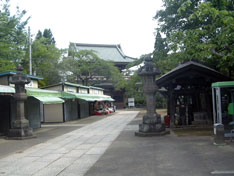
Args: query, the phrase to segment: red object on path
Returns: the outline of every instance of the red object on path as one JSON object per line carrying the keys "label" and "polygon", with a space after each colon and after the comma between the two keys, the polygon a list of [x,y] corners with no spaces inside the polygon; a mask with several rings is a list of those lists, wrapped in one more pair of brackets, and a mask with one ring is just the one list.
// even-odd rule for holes
{"label": "red object on path", "polygon": [[167,116],[164,116],[164,122],[166,127],[169,128],[170,126],[170,119],[169,115],[165,115]]}
{"label": "red object on path", "polygon": [[94,114],[95,115],[104,115],[102,114],[104,113],[100,112],[95,111]]}

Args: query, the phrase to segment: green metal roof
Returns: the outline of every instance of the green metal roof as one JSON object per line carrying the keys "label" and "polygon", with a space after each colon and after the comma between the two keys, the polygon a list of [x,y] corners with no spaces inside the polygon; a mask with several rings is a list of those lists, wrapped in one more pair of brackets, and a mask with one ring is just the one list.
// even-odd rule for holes
{"label": "green metal roof", "polygon": [[84,88],[88,89],[90,87],[82,85],[73,83],[65,82],[64,81],[64,85],[67,85],[77,87]]}
{"label": "green metal roof", "polygon": [[90,50],[94,52],[97,56],[104,60],[118,63],[127,63],[132,62],[136,59],[126,56],[123,52],[120,45],[116,45],[98,44],[93,44],[75,43],[71,43],[69,44],[75,46],[76,50],[80,51],[81,50]]}
{"label": "green metal roof", "polygon": [[212,87],[234,87],[234,81],[226,81],[224,82],[220,82],[212,83]]}
{"label": "green metal roof", "polygon": [[60,98],[56,97],[50,97],[36,96],[32,96],[42,102],[44,104],[55,104],[64,103],[64,100]]}
{"label": "green metal roof", "polygon": [[61,82],[56,84],[55,84],[43,87],[42,86],[43,89],[56,86],[62,85],[66,85],[76,87],[84,88],[88,89],[90,87],[82,85],[74,83],[66,82]]}
{"label": "green metal roof", "polygon": [[83,100],[90,102],[99,101],[116,101],[109,96],[105,95],[89,94],[72,93],[70,92],[62,92],[62,98],[67,99],[73,99],[75,98]]}
{"label": "green metal roof", "polygon": [[0,93],[15,93],[15,88],[10,86],[0,85]]}
{"label": "green metal roof", "polygon": [[61,92],[57,91],[48,90],[42,89],[30,88],[26,88],[26,94],[29,96],[31,96],[39,100],[44,104],[55,104],[62,103],[65,101],[58,97],[62,97],[62,96]]}
{"label": "green metal roof", "polygon": [[61,92],[62,98],[65,99],[75,99],[76,97],[74,94],[76,93],[67,92],[63,92],[65,91]]}
{"label": "green metal roof", "polygon": [[52,90],[41,89],[33,88],[26,88],[26,92],[28,96],[42,96],[46,97],[45,96],[55,97],[59,97],[63,96],[61,94],[61,92]]}
{"label": "green metal roof", "polygon": [[[14,75],[17,73],[13,71],[8,71],[10,72],[4,72],[0,73],[0,77],[10,75]],[[32,79],[43,80],[43,78],[41,77],[36,76],[28,74],[26,74],[27,76],[28,77]]]}
{"label": "green metal roof", "polygon": [[99,87],[89,86],[89,88],[97,90],[104,90],[104,89]]}

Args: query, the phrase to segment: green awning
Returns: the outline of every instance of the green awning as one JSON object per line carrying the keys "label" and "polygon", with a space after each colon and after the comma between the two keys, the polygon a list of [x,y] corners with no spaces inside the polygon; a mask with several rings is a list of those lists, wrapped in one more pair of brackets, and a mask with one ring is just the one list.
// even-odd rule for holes
{"label": "green awning", "polygon": [[13,87],[2,85],[0,85],[0,93],[13,93],[14,95],[15,91],[15,88]]}
{"label": "green awning", "polygon": [[65,101],[59,97],[63,97],[62,96],[61,92],[57,91],[48,90],[42,89],[30,88],[26,88],[26,94],[29,96],[31,96],[39,100],[44,104],[55,104],[62,103]]}
{"label": "green awning", "polygon": [[97,101],[95,97],[91,96],[93,94],[87,94],[73,93],[74,94],[76,98],[90,102],[92,102]]}
{"label": "green awning", "polygon": [[97,101],[113,101],[115,100],[110,97],[111,96],[104,95],[90,94],[76,94],[76,97],[80,99],[84,99],[83,100],[92,102]]}
{"label": "green awning", "polygon": [[65,99],[76,99],[77,98],[75,94],[76,93],[66,92],[61,92],[62,98]]}
{"label": "green awning", "polygon": [[110,97],[106,97],[105,100],[108,101],[116,101],[114,99]]}
{"label": "green awning", "polygon": [[224,82],[220,82],[212,83],[212,87],[234,87],[234,81],[228,81]]}
{"label": "green awning", "polygon": [[63,92],[62,94],[62,98],[69,99],[77,98],[78,99],[84,100],[89,102],[100,101],[116,101],[109,96],[105,95],[89,94],[72,93],[68,92]]}
{"label": "green awning", "polygon": [[35,98],[39,100],[44,104],[55,104],[64,103],[64,100],[60,98],[56,97],[48,97],[36,96],[32,96]]}
{"label": "green awning", "polygon": [[59,97],[63,96],[60,94],[62,93],[58,91],[48,90],[36,88],[26,88],[26,92],[28,96],[38,96],[42,97],[41,96],[45,97],[49,96],[54,97]]}

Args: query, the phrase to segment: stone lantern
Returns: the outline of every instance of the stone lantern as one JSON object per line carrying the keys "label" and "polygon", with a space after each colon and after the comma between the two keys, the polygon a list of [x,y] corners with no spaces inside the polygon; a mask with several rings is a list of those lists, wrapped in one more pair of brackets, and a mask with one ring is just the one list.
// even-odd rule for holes
{"label": "stone lantern", "polygon": [[156,75],[160,74],[160,70],[154,66],[153,67],[152,58],[150,57],[146,57],[148,58],[145,58],[144,66],[139,69],[138,71],[138,75],[142,77],[143,77],[144,82],[143,83],[143,91],[144,95],[146,98],[146,108],[147,112],[143,117],[142,125],[141,123],[139,126],[139,131],[134,133],[137,136],[154,136],[163,135],[168,133],[169,132],[165,130],[165,125],[161,123],[161,117],[160,115],[156,113],[156,107],[155,94],[158,88],[157,87],[155,80]]}
{"label": "stone lantern", "polygon": [[12,76],[11,80],[10,78],[10,83],[15,84],[15,88],[16,92],[14,96],[14,97],[16,101],[16,118],[13,123],[12,127],[9,131],[8,136],[10,138],[18,139],[31,138],[33,135],[32,130],[33,129],[29,127],[29,122],[25,117],[25,108],[24,103],[27,98],[25,87],[25,83],[26,84],[30,83],[31,80],[24,74],[23,73],[23,68],[22,66],[18,66],[16,75]]}

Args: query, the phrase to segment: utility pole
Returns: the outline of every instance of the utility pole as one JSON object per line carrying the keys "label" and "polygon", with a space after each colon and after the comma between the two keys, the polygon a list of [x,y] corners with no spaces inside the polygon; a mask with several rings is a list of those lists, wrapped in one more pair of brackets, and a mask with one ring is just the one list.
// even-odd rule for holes
{"label": "utility pole", "polygon": [[31,40],[30,27],[28,27],[28,35],[29,49],[29,67],[30,75],[32,75],[32,59],[31,46]]}

